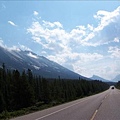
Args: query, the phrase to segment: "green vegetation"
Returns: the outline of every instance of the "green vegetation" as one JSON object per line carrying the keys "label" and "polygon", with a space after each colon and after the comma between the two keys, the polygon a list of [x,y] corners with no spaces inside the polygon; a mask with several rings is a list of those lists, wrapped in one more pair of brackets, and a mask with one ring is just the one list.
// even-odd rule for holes
{"label": "green vegetation", "polygon": [[120,89],[120,81],[118,81],[115,85],[116,88],[119,89]]}
{"label": "green vegetation", "polygon": [[37,76],[33,75],[31,70],[29,68],[28,70],[21,73],[17,70],[6,70],[5,65],[3,64],[1,69],[0,70],[0,119],[3,119],[12,117],[29,113],[35,111],[59,104],[70,101],[87,96],[101,92],[109,88],[109,85],[100,81],[94,80],[96,81],[89,81],[81,79],[77,80],[72,80],[60,79],[60,77],[57,78],[59,79],[47,79],[40,77],[42,76]]}

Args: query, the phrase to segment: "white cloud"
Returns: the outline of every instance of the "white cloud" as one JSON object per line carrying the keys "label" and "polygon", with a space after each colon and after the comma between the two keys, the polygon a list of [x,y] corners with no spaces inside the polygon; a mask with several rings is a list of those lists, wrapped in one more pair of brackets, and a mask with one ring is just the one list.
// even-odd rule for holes
{"label": "white cloud", "polygon": [[70,34],[69,34],[71,38],[72,38],[78,41],[82,40],[85,35],[86,35],[86,31],[84,29],[78,28],[74,28],[76,29],[71,30]]}
{"label": "white cloud", "polygon": [[[56,21],[54,25],[54,23],[47,22],[46,24],[45,21],[42,25],[38,22],[33,22],[31,27],[27,29],[28,33],[31,33],[32,35],[33,40],[41,45],[42,45],[43,48],[53,50],[61,50],[67,47],[64,45],[67,45],[68,41],[68,38],[66,38],[70,36],[64,31],[65,30],[59,28],[60,26]],[[56,26],[57,28],[52,29],[48,29],[49,27],[52,28]]]}
{"label": "white cloud", "polygon": [[20,48],[17,47],[17,46],[13,46],[11,47],[7,47],[7,50],[12,51],[19,51],[17,52],[21,51]]}
{"label": "white cloud", "polygon": [[101,21],[100,22],[100,23],[98,27],[93,30],[96,31],[100,31],[105,27],[111,23],[116,21],[117,17],[120,17],[120,7],[118,7],[118,8],[111,12],[101,10],[97,12],[97,15],[93,15],[95,16],[93,17]]}
{"label": "white cloud", "polygon": [[110,46],[108,52],[109,53],[111,53],[111,57],[120,58],[120,48],[116,47],[114,47]]}
{"label": "white cloud", "polygon": [[20,51],[19,47],[15,46],[9,47],[8,46],[4,44],[3,40],[0,38],[0,46],[5,49],[9,51]]}
{"label": "white cloud", "polygon": [[[106,41],[102,43],[100,40],[95,40],[97,39],[96,37],[98,33],[96,33],[96,28],[93,27],[93,25],[88,24],[87,27],[83,26],[78,26],[74,29],[73,29],[69,32],[65,31],[63,28],[62,24],[58,22],[53,22],[53,23],[46,21],[43,20],[42,23],[41,23],[37,21],[32,23],[32,25],[27,29],[28,33],[31,33],[32,35],[33,40],[41,45],[42,45],[43,49],[48,49],[54,51],[55,54],[59,53],[59,51],[65,51],[65,49],[71,51],[74,49],[73,46],[78,47],[82,45],[83,46],[97,46],[101,44],[107,44],[110,42],[106,42]],[[108,14],[107,13],[98,12],[98,16],[102,14],[104,15]],[[102,17],[101,18],[102,20]]]}
{"label": "white cloud", "polygon": [[0,40],[0,46],[5,49],[7,49],[7,46],[5,45],[3,40],[2,39],[1,37]]}
{"label": "white cloud", "polygon": [[[82,53],[80,56],[79,60],[78,58],[73,64],[72,62],[73,70],[78,73],[79,73],[84,76],[89,77],[91,77],[93,74],[98,75],[99,74],[98,69],[99,66],[103,67],[99,64],[101,64],[101,60],[105,59],[104,58],[104,56],[97,53],[93,53],[93,54],[88,53],[86,54]],[[100,68],[99,69],[100,71]]]}
{"label": "white cloud", "polygon": [[[69,32],[65,31],[62,24],[61,23],[57,21],[58,22],[51,22],[43,20],[41,21],[43,22],[37,21],[33,22],[31,26],[27,29],[28,33],[31,33],[34,40],[35,41],[42,45],[43,47],[48,48],[48,46],[51,50],[51,45],[53,46],[57,46],[52,44],[55,44],[64,43],[68,45],[68,44],[73,46],[75,45],[90,46],[94,46],[94,47],[106,44],[108,44],[113,41],[109,39],[111,38],[112,40],[112,37],[117,38],[115,33],[114,36],[110,37],[111,36],[111,32],[110,35],[108,31],[107,36],[108,37],[103,38],[103,35],[106,31],[107,33],[107,26],[119,22],[120,14],[119,15],[120,7],[117,8],[117,9],[111,12],[103,11],[98,11],[97,13],[94,17],[97,19],[99,19],[98,25],[99,26],[95,27],[92,25],[88,24],[87,27],[81,25],[79,26],[75,26],[77,27],[73,29]],[[102,29],[103,30],[104,28],[104,33],[103,33]],[[117,42],[116,40],[115,38],[115,42]],[[116,32],[115,29],[114,31]]]}
{"label": "white cloud", "polygon": [[47,58],[51,60],[60,64],[61,65],[63,65],[66,61],[65,56],[64,58],[59,54],[57,55],[48,55]]}
{"label": "white cloud", "polygon": [[80,61],[74,63],[73,66],[75,72],[79,73],[84,76],[89,77],[91,77],[93,75],[97,75],[106,79],[110,80],[114,78],[116,74],[117,75],[120,74],[120,69],[119,67],[120,63],[120,59],[119,61],[113,60],[115,59],[111,60],[110,58],[103,57],[101,60],[95,61],[88,63],[89,62],[85,63],[78,62]]}
{"label": "white cloud", "polygon": [[114,42],[120,43],[119,42],[119,38],[114,38]]}
{"label": "white cloud", "polygon": [[16,27],[17,26],[14,22],[10,21],[8,21],[9,24]]}
{"label": "white cloud", "polygon": [[[69,32],[64,29],[63,25],[59,22],[53,22],[42,20],[37,21],[33,21],[31,25],[27,30],[28,33],[31,34],[33,40],[37,43],[42,47],[43,54],[49,59],[54,61],[62,65],[69,66],[76,72],[77,72],[86,76],[89,76],[93,74],[97,74],[98,73],[101,77],[102,75],[109,79],[108,75],[107,77],[106,75],[108,71],[107,71],[111,63],[111,58],[115,57],[119,58],[120,54],[120,49],[117,47],[109,47],[109,48],[108,52],[104,50],[106,50],[105,47],[101,48],[101,46],[108,46],[114,43],[114,44],[119,43],[120,34],[119,36],[120,31],[119,26],[117,27],[119,23],[120,19],[120,7],[117,8],[117,9],[111,12],[101,10],[97,12],[98,13],[94,16],[96,20],[97,18],[98,20],[98,26],[97,24],[95,28],[94,25],[92,25],[88,24],[87,26],[83,26],[81,25],[77,26]],[[106,66],[104,61],[105,61],[108,56],[107,52],[110,53],[112,57],[111,57],[109,62],[108,62]],[[90,50],[86,52],[82,50],[83,46],[85,48],[90,46]],[[110,67],[111,71],[109,71],[109,76],[114,77],[110,74],[113,73],[112,68],[117,66],[112,66]],[[108,31],[112,31],[112,35],[110,32]],[[104,55],[101,54],[104,53]]]}
{"label": "white cloud", "polygon": [[88,24],[87,26],[89,30],[93,31],[94,29],[93,25]]}
{"label": "white cloud", "polygon": [[40,13],[36,12],[38,11],[34,11],[33,15],[34,14],[36,16]]}
{"label": "white cloud", "polygon": [[[119,28],[120,24],[119,20],[120,22],[120,7],[119,7],[113,11],[109,12],[107,11],[99,10],[95,16],[94,14],[94,18],[98,20],[98,24],[97,27],[92,26],[94,25],[89,25],[88,23],[88,29],[91,31],[87,33],[89,34],[85,37],[85,41],[87,41],[83,43],[86,43],[83,45],[92,46],[97,46],[107,44],[109,44],[114,41],[110,40],[112,39],[116,40],[113,42],[118,42],[118,40],[114,38],[117,38],[119,35],[120,30]],[[93,41],[94,39],[94,43]]]}
{"label": "white cloud", "polygon": [[63,28],[62,24],[59,22],[53,22],[53,23],[46,21],[43,20],[42,23],[43,21],[43,26],[47,27],[48,29],[49,27],[52,28],[56,27],[59,28]]}
{"label": "white cloud", "polygon": [[25,51],[25,50],[33,52],[32,51],[30,48],[29,48],[25,46],[18,43],[19,46],[12,45],[14,46],[10,47],[9,47],[3,43],[5,42],[0,38],[0,46],[5,49],[9,51],[18,51],[18,52],[22,50]]}
{"label": "white cloud", "polygon": [[18,52],[22,50],[24,51],[28,51],[32,52],[33,51],[29,48],[25,46],[18,43],[18,46],[15,46],[15,45],[11,47],[6,46],[5,48],[10,51],[18,51]]}
{"label": "white cloud", "polygon": [[100,60],[104,58],[104,56],[100,54],[96,53],[90,54],[92,53],[74,53],[67,51],[69,52],[61,52],[60,54],[52,55],[48,55],[47,58],[56,62],[62,65],[66,65],[67,66],[68,64],[69,68],[71,65],[72,70],[78,73],[83,74],[81,70],[83,65],[87,65],[88,63],[88,65],[95,62],[99,62]]}
{"label": "white cloud", "polygon": [[32,50],[26,46],[22,45],[19,43],[18,44],[20,49],[24,51],[31,51],[32,53]]}

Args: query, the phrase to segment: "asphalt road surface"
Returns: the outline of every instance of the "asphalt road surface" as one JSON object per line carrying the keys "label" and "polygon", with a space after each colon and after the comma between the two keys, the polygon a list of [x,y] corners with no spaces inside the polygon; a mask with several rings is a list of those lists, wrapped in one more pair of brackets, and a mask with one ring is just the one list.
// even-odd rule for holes
{"label": "asphalt road surface", "polygon": [[117,89],[111,89],[110,87],[110,89],[106,91],[99,94],[98,94],[88,97],[71,102],[54,107],[40,111],[34,113],[19,117],[12,119],[13,120],[120,120],[120,91]]}

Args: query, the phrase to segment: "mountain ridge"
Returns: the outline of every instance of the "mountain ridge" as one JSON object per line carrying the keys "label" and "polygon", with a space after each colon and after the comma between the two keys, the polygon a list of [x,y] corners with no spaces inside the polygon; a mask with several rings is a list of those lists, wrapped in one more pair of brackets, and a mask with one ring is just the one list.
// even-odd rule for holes
{"label": "mountain ridge", "polygon": [[0,46],[0,56],[1,54],[0,60],[1,66],[4,62],[6,66],[9,69],[17,69],[21,71],[31,69],[34,74],[39,75],[43,77],[50,78],[58,78],[60,76],[61,78],[70,79],[79,79],[79,77],[82,78],[87,78],[85,77],[84,77],[60,65],[59,64],[48,59],[43,56],[40,56],[36,54],[31,51],[24,51],[19,49],[15,51],[16,50],[10,50],[6,48],[4,48]]}
{"label": "mountain ridge", "polygon": [[119,74],[113,79],[112,80],[113,82],[117,82],[120,81],[120,74]]}
{"label": "mountain ridge", "polygon": [[90,79],[95,80],[100,80],[104,82],[112,82],[108,80],[96,75],[92,75],[94,76],[90,77]]}

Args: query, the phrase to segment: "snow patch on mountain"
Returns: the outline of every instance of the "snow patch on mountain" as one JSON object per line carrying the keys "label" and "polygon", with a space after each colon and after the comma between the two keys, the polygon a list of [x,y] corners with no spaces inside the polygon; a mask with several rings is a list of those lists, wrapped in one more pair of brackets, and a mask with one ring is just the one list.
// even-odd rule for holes
{"label": "snow patch on mountain", "polygon": [[43,76],[41,77],[52,78],[58,78],[59,75],[61,78],[68,79],[79,79],[79,77],[84,78],[84,77],[64,67],[48,59],[43,56],[40,56],[36,54],[31,51],[25,50],[26,51],[20,50],[21,51],[17,50],[9,50],[4,48],[0,46],[0,65],[1,67],[4,62],[5,64],[7,69],[17,69],[22,72],[23,70],[27,70],[29,69],[34,73],[32,74]]}
{"label": "snow patch on mountain", "polygon": [[30,58],[31,57],[37,59],[38,58],[37,55],[35,55],[30,52],[27,54]]}
{"label": "snow patch on mountain", "polygon": [[37,70],[38,70],[40,69],[41,68],[35,65],[31,65]]}

